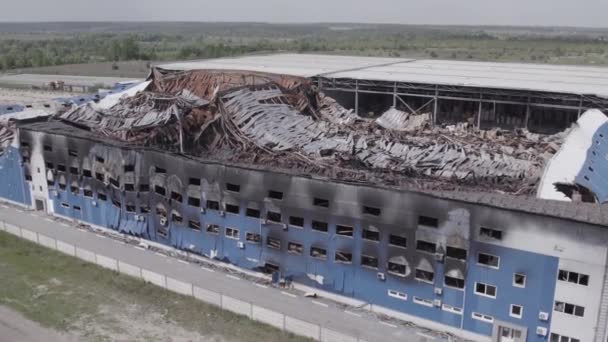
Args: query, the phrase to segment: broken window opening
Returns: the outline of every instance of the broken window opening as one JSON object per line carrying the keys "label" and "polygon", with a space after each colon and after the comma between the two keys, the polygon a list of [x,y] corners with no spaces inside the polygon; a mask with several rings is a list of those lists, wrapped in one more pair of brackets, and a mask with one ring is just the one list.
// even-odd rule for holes
{"label": "broken window opening", "polygon": [[303,228],[304,224],[304,218],[301,217],[291,216],[289,218],[289,224],[296,227]]}
{"label": "broken window opening", "polygon": [[103,174],[101,173],[97,173],[96,171],[95,176],[95,178],[99,181],[103,182],[104,180],[105,179]]}
{"label": "broken window opening", "polygon": [[201,179],[199,178],[189,178],[189,185],[200,186],[201,184]]}
{"label": "broken window opening", "polygon": [[20,141],[20,146],[25,148],[29,148],[30,146],[29,142],[23,141],[24,140]]}
{"label": "broken window opening", "polygon": [[454,259],[466,261],[467,257],[467,250],[465,249],[450,246],[446,246],[446,257],[452,258]]}
{"label": "broken window opening", "polygon": [[301,255],[303,254],[303,245],[299,243],[292,242],[288,242],[288,252],[292,254]]}
{"label": "broken window opening", "polygon": [[48,152],[52,152],[52,150],[53,150],[51,145],[44,145],[43,147],[44,151]]}
{"label": "broken window opening", "polygon": [[272,211],[268,211],[266,217],[268,221],[279,223],[281,222],[281,213],[276,212]]}
{"label": "broken window opening", "polygon": [[480,236],[481,237],[485,237],[494,239],[498,240],[502,240],[502,231],[485,227],[481,227],[479,232]]}
{"label": "broken window opening", "polygon": [[220,205],[218,201],[207,200],[206,203],[206,205],[207,209],[219,211],[220,209]]}
{"label": "broken window opening", "polygon": [[113,199],[112,202],[113,206],[120,209],[121,207],[121,202],[115,199]]}
{"label": "broken window opening", "polygon": [[417,269],[415,271],[415,278],[420,281],[432,283],[434,278],[434,273],[425,270]]}
{"label": "broken window opening", "polygon": [[390,234],[389,237],[389,245],[390,245],[403,248],[407,248],[407,238],[403,236],[396,235]]}
{"label": "broken window opening", "polygon": [[189,220],[188,223],[188,228],[199,231],[201,230],[200,222],[198,221],[193,220]]}
{"label": "broken window opening", "polygon": [[315,197],[314,199],[313,197],[313,205],[315,206],[327,208],[329,207],[329,200]]}
{"label": "broken window opening", "polygon": [[354,228],[350,226],[344,225],[336,225],[336,235],[352,237],[353,235]]}
{"label": "broken window opening", "polygon": [[381,214],[381,209],[379,208],[367,206],[363,206],[363,214],[367,215],[376,216],[380,216]]}
{"label": "broken window opening", "polygon": [[328,223],[320,221],[313,220],[311,226],[312,230],[323,232],[328,232]]}
{"label": "broken window opening", "polygon": [[57,170],[61,172],[65,172],[66,170],[66,166],[62,164],[58,164],[57,166]]}
{"label": "broken window opening", "polygon": [[61,205],[61,207],[68,209],[70,208],[70,205],[68,203],[62,202]]}
{"label": "broken window opening", "polygon": [[155,185],[155,193],[159,195],[164,196],[166,195],[166,191],[165,188],[157,185]]}
{"label": "broken window opening", "polygon": [[171,217],[173,222],[178,224],[182,224],[183,222],[183,218],[181,214],[174,210],[172,212],[172,217]]}
{"label": "broken window opening", "polygon": [[499,266],[500,258],[497,256],[492,255],[484,253],[478,253],[478,264],[484,265],[493,268],[498,268]]}
{"label": "broken window opening", "polygon": [[261,235],[257,233],[249,232],[247,232],[246,235],[246,241],[252,243],[259,244],[261,241]]}
{"label": "broken window opening", "polygon": [[149,192],[149,184],[140,184],[139,187],[139,191],[142,192]]}
{"label": "broken window opening", "polygon": [[310,252],[310,256],[312,256],[314,258],[322,260],[326,260],[327,256],[327,252],[326,249],[321,248],[317,247],[311,247]]}
{"label": "broken window opening", "polygon": [[93,193],[92,190],[88,189],[84,189],[83,191],[84,197],[92,198],[93,197]]}
{"label": "broken window opening", "polygon": [[188,205],[194,207],[200,207],[201,200],[199,199],[201,198],[189,197],[188,198]]}
{"label": "broken window opening", "polygon": [[130,165],[124,165],[124,172],[134,172],[135,170],[135,165],[128,164]]}
{"label": "broken window opening", "polygon": [[101,163],[105,163],[105,159],[99,156],[97,156],[95,157],[97,162]]}
{"label": "broken window opening", "polygon": [[177,201],[181,203],[183,199],[181,194],[177,192],[172,191],[171,194],[171,199]]}
{"label": "broken window opening", "polygon": [[69,156],[76,157],[78,157],[78,155],[77,151],[72,149],[68,149],[68,152]]}
{"label": "broken window opening", "polygon": [[81,211],[81,207],[76,205],[74,205],[73,208],[75,211]]}
{"label": "broken window opening", "polygon": [[526,283],[526,275],[519,273],[514,273],[513,280],[513,284],[514,286],[524,288]]}
{"label": "broken window opening", "polygon": [[28,173],[27,172],[24,176],[25,180],[28,181],[32,181],[32,176]]}
{"label": "broken window opening", "polygon": [[260,218],[261,214],[260,210],[251,208],[247,208],[246,211],[246,215],[247,217]]}
{"label": "broken window opening", "polygon": [[363,229],[362,232],[362,237],[364,240],[375,241],[379,241],[380,239],[380,235],[379,231],[376,231],[367,229]]}
{"label": "broken window opening", "polygon": [[270,190],[269,189],[268,196],[268,197],[274,199],[278,200],[282,200],[283,198],[283,192],[276,191]]}
{"label": "broken window opening", "polygon": [[390,273],[398,276],[405,277],[406,275],[407,270],[407,266],[404,264],[397,263],[389,261],[388,264],[388,273]]}
{"label": "broken window opening", "polygon": [[584,307],[573,304],[557,301],[555,301],[554,310],[555,311],[564,313],[581,317],[585,316],[584,315],[585,308]]}
{"label": "broken window opening", "polygon": [[434,228],[438,228],[438,219],[436,218],[426,216],[422,216],[422,215],[418,217],[418,225],[421,226],[429,227]]}
{"label": "broken window opening", "polygon": [[150,211],[150,207],[146,205],[140,205],[140,213],[149,213]]}
{"label": "broken window opening", "polygon": [[125,208],[127,213],[128,212],[135,213],[136,211],[136,206],[131,203],[127,203]]}
{"label": "broken window opening", "polygon": [[98,191],[97,196],[98,200],[105,201],[107,201],[107,195],[105,193]]}
{"label": "broken window opening", "polygon": [[215,235],[219,234],[220,227],[218,225],[214,224],[208,224],[207,227],[206,232],[208,233],[215,234]]}
{"label": "broken window opening", "polygon": [[158,204],[156,208],[156,214],[161,217],[165,217],[167,216],[167,212],[163,205],[162,204]]}
{"label": "broken window opening", "polygon": [[335,256],[335,261],[336,263],[351,264],[352,262],[352,253],[349,253],[340,251],[336,251]]}
{"label": "broken window opening", "polygon": [[230,204],[226,204],[225,206],[226,208],[226,212],[238,215],[240,211],[240,207],[237,205]]}
{"label": "broken window opening", "polygon": [[226,228],[225,231],[225,236],[229,238],[238,240],[239,238],[239,230],[232,228]]}
{"label": "broken window opening", "polygon": [[362,255],[361,258],[361,264],[362,266],[376,269],[378,268],[378,258],[372,256]]}
{"label": "broken window opening", "polygon": [[267,237],[267,244],[268,248],[275,249],[280,249],[281,247],[281,240],[277,238],[269,237]]}
{"label": "broken window opening", "polygon": [[135,191],[135,185],[130,183],[125,183],[124,186],[124,190],[127,191],[131,191],[129,192]]}
{"label": "broken window opening", "polygon": [[75,167],[71,167],[69,168],[70,174],[74,175],[78,175],[78,168]]}
{"label": "broken window opening", "polygon": [[119,180],[114,178],[110,177],[109,182],[112,186],[116,188],[120,188],[120,184]]}
{"label": "broken window opening", "polygon": [[79,193],[80,191],[78,186],[73,185],[70,187],[70,191],[75,195],[79,195]]}
{"label": "broken window opening", "polygon": [[463,289],[465,285],[465,280],[463,279],[452,277],[446,275],[445,277],[444,275],[444,285],[447,286],[460,289]]}
{"label": "broken window opening", "polygon": [[85,169],[84,168],[82,172],[84,177],[90,178],[92,177],[92,173],[91,170]]}
{"label": "broken window opening", "polygon": [[166,174],[166,169],[158,167],[157,165],[155,168],[155,173],[160,174]]}
{"label": "broken window opening", "polygon": [[45,166],[46,166],[47,169],[54,169],[54,164],[51,162],[46,162]]}
{"label": "broken window opening", "polygon": [[434,254],[436,251],[436,244],[431,242],[429,242],[422,240],[417,240],[416,247],[417,250],[420,251]]}
{"label": "broken window opening", "polygon": [[226,183],[226,189],[227,191],[236,192],[240,192],[240,185],[231,183]]}
{"label": "broken window opening", "polygon": [[263,268],[263,272],[271,274],[274,273],[279,272],[280,270],[279,266],[271,263],[265,263]]}

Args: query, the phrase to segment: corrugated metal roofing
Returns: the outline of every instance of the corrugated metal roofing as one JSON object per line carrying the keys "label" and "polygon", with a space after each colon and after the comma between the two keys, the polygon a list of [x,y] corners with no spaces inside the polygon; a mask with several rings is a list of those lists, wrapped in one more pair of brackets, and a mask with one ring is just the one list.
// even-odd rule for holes
{"label": "corrugated metal roofing", "polygon": [[323,75],[330,78],[348,78],[352,79],[468,86],[501,89],[522,90],[594,95],[608,97],[608,68],[600,67],[551,65],[542,64],[503,63],[463,61],[419,60],[392,58],[295,54],[275,54],[277,55],[252,56],[237,58],[227,58],[167,64],[159,66],[164,69],[177,70],[210,69],[225,69],[259,71],[306,77]]}

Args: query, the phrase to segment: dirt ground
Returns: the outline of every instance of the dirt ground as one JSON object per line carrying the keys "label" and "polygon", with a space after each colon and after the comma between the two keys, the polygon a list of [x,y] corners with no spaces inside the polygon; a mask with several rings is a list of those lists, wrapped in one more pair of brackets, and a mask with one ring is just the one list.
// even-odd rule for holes
{"label": "dirt ground", "polygon": [[0,342],[35,342],[44,341],[67,342],[74,342],[79,341],[78,337],[64,333],[60,333],[54,330],[43,327],[39,324],[29,320],[24,317],[19,313],[7,307],[0,305]]}

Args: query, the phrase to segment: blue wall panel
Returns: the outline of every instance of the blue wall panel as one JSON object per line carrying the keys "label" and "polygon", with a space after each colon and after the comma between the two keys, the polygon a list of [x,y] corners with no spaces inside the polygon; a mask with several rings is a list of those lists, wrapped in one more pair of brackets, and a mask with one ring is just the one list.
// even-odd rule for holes
{"label": "blue wall panel", "polygon": [[19,150],[11,146],[9,146],[0,157],[0,176],[2,180],[2,186],[0,186],[0,197],[7,199],[11,201],[24,204],[30,206],[32,202],[31,197],[31,192],[29,187],[29,183],[25,181],[23,169],[21,163],[21,156]]}

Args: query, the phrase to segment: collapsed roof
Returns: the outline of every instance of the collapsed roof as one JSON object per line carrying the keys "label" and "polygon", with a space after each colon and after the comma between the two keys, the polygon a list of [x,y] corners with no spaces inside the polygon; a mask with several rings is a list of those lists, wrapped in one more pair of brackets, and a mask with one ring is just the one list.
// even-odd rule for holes
{"label": "collapsed roof", "polygon": [[427,117],[392,109],[377,120],[363,119],[316,90],[309,79],[297,77],[253,72],[203,70],[172,72],[154,69],[144,89],[133,96],[121,98],[110,106],[87,104],[58,113],[55,118],[90,131],[101,138],[110,138],[135,146],[151,146],[184,154],[246,164],[257,164],[290,170],[299,174],[315,173],[346,181],[402,185],[406,184],[419,188],[439,190],[452,190],[465,186],[466,190],[497,191],[515,194],[530,194],[534,192],[545,163],[561,145],[562,135],[545,136],[532,134],[526,131],[480,131],[471,129],[464,123],[457,127],[429,128]]}

